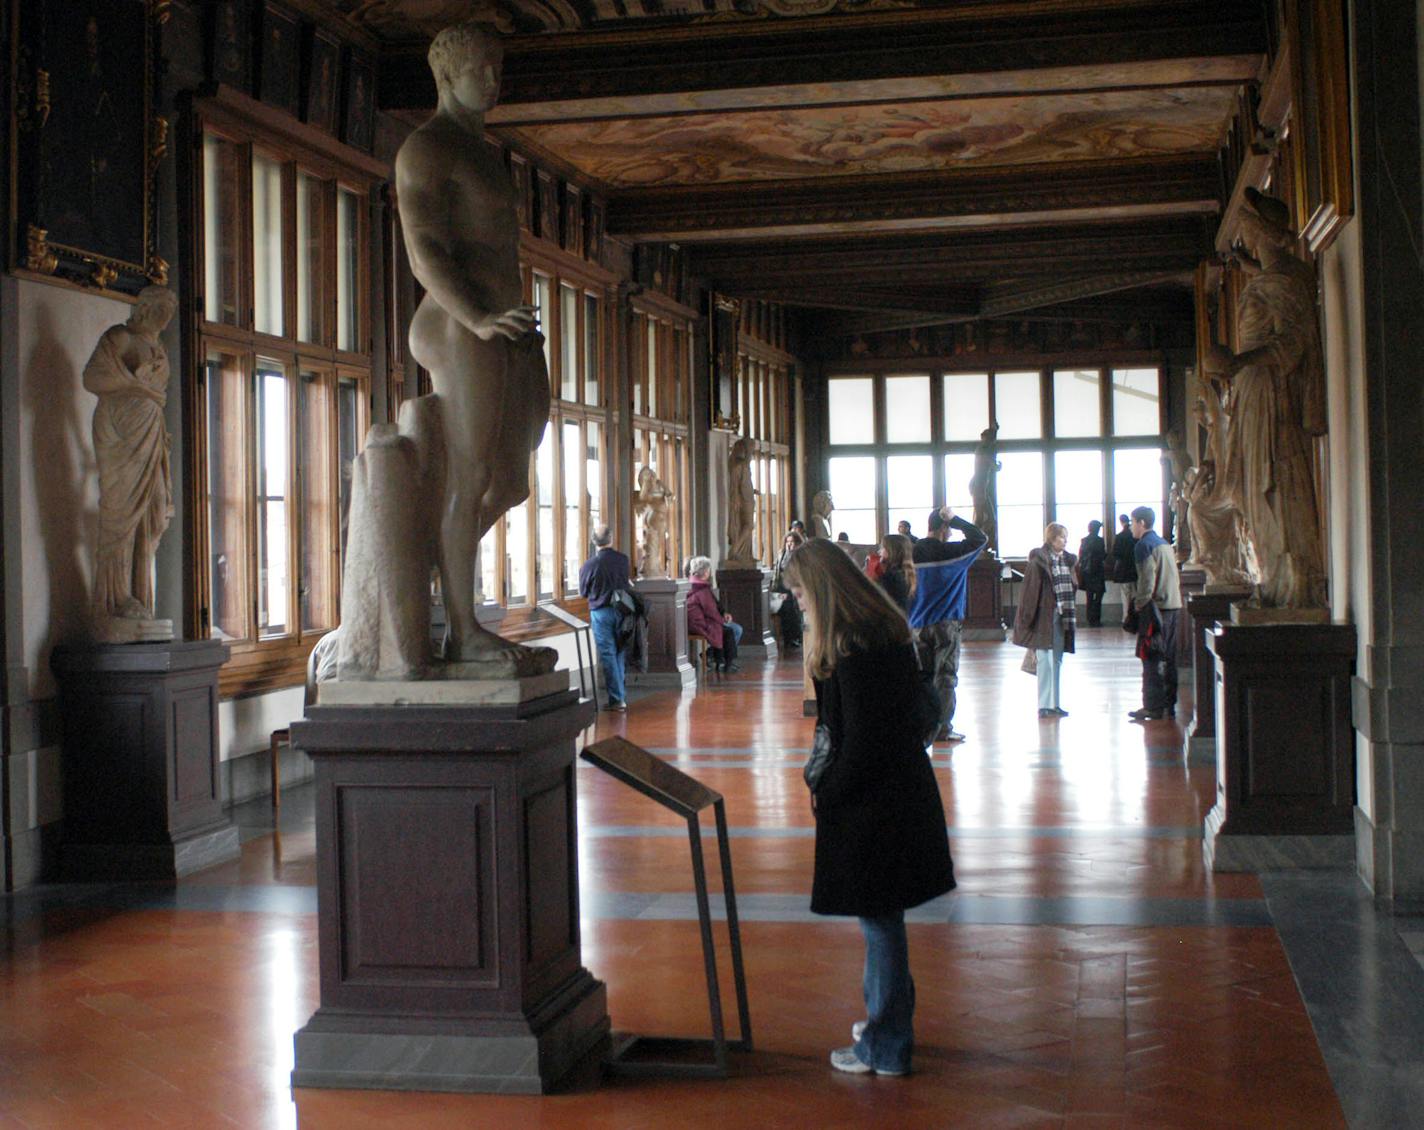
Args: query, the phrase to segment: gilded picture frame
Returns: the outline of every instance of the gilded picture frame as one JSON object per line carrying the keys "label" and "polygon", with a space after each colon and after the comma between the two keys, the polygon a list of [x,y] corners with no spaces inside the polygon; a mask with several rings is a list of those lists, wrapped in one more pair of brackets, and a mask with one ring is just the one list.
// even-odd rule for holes
{"label": "gilded picture frame", "polygon": [[168,122],[153,112],[158,29],[169,13],[165,0],[10,0],[11,64],[10,266],[16,272],[132,295],[150,282],[167,282],[168,267],[158,255],[155,176],[168,147]]}
{"label": "gilded picture frame", "polygon": [[1354,213],[1353,159],[1349,92],[1347,15],[1345,7],[1332,0],[1294,0],[1289,39],[1293,82],[1292,131],[1294,135],[1294,212],[1298,230],[1313,253],[1328,246]]}

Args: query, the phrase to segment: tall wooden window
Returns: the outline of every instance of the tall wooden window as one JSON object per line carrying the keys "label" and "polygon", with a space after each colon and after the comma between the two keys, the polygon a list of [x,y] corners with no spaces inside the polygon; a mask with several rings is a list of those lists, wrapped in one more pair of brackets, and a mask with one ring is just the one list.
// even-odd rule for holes
{"label": "tall wooden window", "polygon": [[748,439],[752,448],[752,475],[756,498],[753,550],[756,559],[766,564],[774,564],[790,521],[790,376],[791,356],[787,353],[784,309],[764,302],[744,302],[741,309],[739,342],[737,402],[742,436]]}
{"label": "tall wooden window", "polygon": [[645,467],[653,469],[674,496],[669,505],[669,572],[677,575],[693,552],[691,521],[688,433],[691,395],[692,333],[690,321],[668,310],[635,304],[630,342],[633,421],[632,480],[636,492],[639,473]]}
{"label": "tall wooden window", "polygon": [[241,693],[300,682],[307,654],[318,637],[338,624],[351,464],[368,427],[371,383],[368,202],[377,177],[370,165],[350,167],[288,139],[280,129],[270,130],[260,110],[248,116],[215,101],[197,106],[194,180],[193,275],[201,282],[193,328],[197,366],[192,404],[193,545],[192,632],[229,642],[233,657],[221,676],[223,694]]}
{"label": "tall wooden window", "polygon": [[1000,556],[1019,557],[1039,543],[1048,520],[1067,524],[1072,539],[1083,536],[1091,519],[1115,528],[1114,515],[1142,504],[1163,512],[1165,491],[1161,439],[1164,427],[1163,370],[1156,364],[1119,365],[1094,363],[1050,368],[964,371],[883,369],[832,374],[828,379],[826,434],[829,451],[826,482],[835,504],[832,525],[856,543],[872,544],[904,520],[922,537],[930,508],[946,503],[970,518],[973,506],[969,486],[981,431],[998,421],[998,535]]}

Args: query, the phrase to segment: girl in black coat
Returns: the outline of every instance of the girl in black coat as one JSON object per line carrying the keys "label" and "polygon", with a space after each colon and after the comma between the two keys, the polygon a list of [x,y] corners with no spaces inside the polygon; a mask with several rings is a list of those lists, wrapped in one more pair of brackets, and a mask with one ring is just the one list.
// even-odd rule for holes
{"label": "girl in black coat", "polygon": [[914,987],[909,968],[904,911],[955,888],[939,788],[914,719],[920,675],[906,618],[834,543],[813,539],[795,553],[787,569],[787,582],[807,619],[806,666],[816,685],[820,739],[829,741],[831,760],[812,792],[817,825],[811,910],[818,914],[858,916],[867,946],[863,987],[868,1018],[852,1027],[854,1045],[831,1052],[832,1066],[841,1071],[896,1075],[908,1072],[913,1048]]}

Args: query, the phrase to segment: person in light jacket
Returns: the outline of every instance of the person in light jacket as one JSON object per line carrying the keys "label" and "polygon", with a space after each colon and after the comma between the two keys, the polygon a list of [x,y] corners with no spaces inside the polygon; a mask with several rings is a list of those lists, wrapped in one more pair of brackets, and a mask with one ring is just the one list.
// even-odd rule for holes
{"label": "person in light jacket", "polygon": [[1038,690],[1038,714],[1041,719],[1062,717],[1068,714],[1060,703],[1060,674],[1063,654],[1074,652],[1076,585],[1073,578],[1077,557],[1066,551],[1067,528],[1056,522],[1046,526],[1043,545],[1030,551],[1025,568],[1023,588],[1015,619],[1013,643],[1036,651]]}
{"label": "person in light jacket", "polygon": [[832,757],[813,794],[816,830],[811,908],[815,914],[857,916],[866,944],[863,988],[867,1017],[852,1026],[853,1044],[831,1052],[831,1065],[841,1072],[904,1075],[912,1064],[914,995],[903,912],[951,890],[955,883],[939,789],[914,715],[920,677],[908,623],[883,591],[831,542],[813,539],[795,553],[787,567],[788,583],[809,624],[806,665],[816,689],[818,728],[827,727]]}

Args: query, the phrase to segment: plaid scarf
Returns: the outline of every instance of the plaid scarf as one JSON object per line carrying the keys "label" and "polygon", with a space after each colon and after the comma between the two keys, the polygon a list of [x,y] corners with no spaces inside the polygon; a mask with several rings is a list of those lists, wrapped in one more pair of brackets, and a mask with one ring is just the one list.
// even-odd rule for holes
{"label": "plaid scarf", "polygon": [[1065,635],[1075,632],[1075,590],[1070,569],[1067,565],[1065,553],[1054,554],[1050,553],[1050,569],[1057,604]]}

